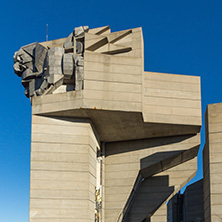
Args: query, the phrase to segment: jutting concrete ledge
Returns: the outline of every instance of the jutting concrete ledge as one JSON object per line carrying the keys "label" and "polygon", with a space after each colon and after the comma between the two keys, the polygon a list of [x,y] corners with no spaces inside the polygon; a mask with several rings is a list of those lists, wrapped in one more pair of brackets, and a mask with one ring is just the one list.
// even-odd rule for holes
{"label": "jutting concrete ledge", "polygon": [[109,26],[92,29],[85,26],[77,28],[66,38],[23,46],[14,56],[14,71],[22,80],[26,96],[31,99],[32,109],[31,168],[30,191],[30,222],[92,222],[96,221],[115,222],[167,221],[166,202],[177,192],[195,175],[197,167],[197,155],[200,143],[201,113],[200,77],[194,76],[148,72],[144,71],[144,53],[142,29],[136,28],[112,33]]}

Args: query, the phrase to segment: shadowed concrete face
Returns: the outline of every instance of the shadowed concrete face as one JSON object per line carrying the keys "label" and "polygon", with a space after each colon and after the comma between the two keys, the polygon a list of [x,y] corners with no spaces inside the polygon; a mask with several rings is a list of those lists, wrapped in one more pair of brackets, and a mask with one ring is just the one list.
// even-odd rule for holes
{"label": "shadowed concrete face", "polygon": [[148,138],[160,137],[180,135],[190,135],[194,134],[200,130],[200,126],[180,125],[176,125],[160,123],[154,123],[144,122],[141,113],[135,112],[125,112],[104,110],[90,109],[83,109],[79,110],[75,109],[76,110],[71,110],[59,112],[45,113],[43,114],[47,116],[58,117],[56,116],[63,117],[68,121],[72,118],[85,118],[90,119],[100,135],[102,141],[110,142],[117,141],[132,140]]}
{"label": "shadowed concrete face", "polygon": [[15,62],[14,69],[17,75],[22,77],[22,83],[25,88],[26,96],[31,97],[32,114],[31,176],[30,183],[30,222],[82,222],[98,220],[108,222],[133,221],[166,221],[166,207],[165,202],[193,177],[196,171],[196,156],[200,145],[201,108],[200,77],[148,72],[144,71],[143,37],[141,27],[112,33],[109,26],[92,29],[84,26],[77,28],[66,38],[23,46],[15,55]]}
{"label": "shadowed concrete face", "polygon": [[[157,201],[155,206],[161,207],[167,200],[187,183],[194,175],[196,171],[196,157],[199,146],[199,135],[195,136],[180,136],[151,139],[130,141],[123,142],[107,143],[105,151],[105,192],[106,196],[105,203],[106,213],[106,221],[131,221],[128,214],[133,214],[134,211],[132,206],[137,206],[140,202],[137,198],[137,202],[136,200],[137,195],[140,191],[142,184],[147,184],[148,182],[142,183],[149,180],[149,184],[146,199],[149,200],[144,206],[143,210],[140,215],[137,215],[141,220],[147,217],[151,217],[155,213],[158,215],[157,209],[152,204],[154,200],[154,196],[151,194],[155,191],[156,198],[155,199]],[[156,177],[160,178],[159,182],[161,183],[161,178],[168,178],[163,180],[163,184],[169,192],[165,192],[163,186],[159,191],[155,190],[153,190],[156,185],[151,178],[156,178]],[[145,206],[153,206],[154,208],[149,208]],[[150,194],[153,198],[149,199]],[[165,210],[165,219],[166,217],[166,208]],[[163,215],[154,217],[163,217]]]}
{"label": "shadowed concrete face", "polygon": [[[124,221],[133,222],[139,221],[143,221],[145,219],[150,217],[163,203],[173,192],[174,191],[174,187],[173,186],[169,186],[169,176],[154,176],[149,178],[142,181],[138,191],[136,194],[131,207],[130,208],[124,219]],[[150,188],[152,188],[152,192],[151,190]]]}
{"label": "shadowed concrete face", "polygon": [[146,178],[158,173],[159,173],[171,168],[196,157],[199,149],[199,145],[195,147],[188,150],[161,152],[156,153],[149,156],[145,158],[141,159],[141,169],[140,171],[143,178]]}

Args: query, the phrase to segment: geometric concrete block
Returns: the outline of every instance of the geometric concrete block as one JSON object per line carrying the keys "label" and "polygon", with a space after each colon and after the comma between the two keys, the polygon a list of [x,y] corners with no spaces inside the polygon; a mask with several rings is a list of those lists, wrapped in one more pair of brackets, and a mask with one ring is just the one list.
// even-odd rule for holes
{"label": "geometric concrete block", "polygon": [[143,42],[142,29],[138,28],[112,33],[109,26],[92,29],[83,26],[76,29],[66,38],[28,45],[21,48],[14,56],[14,68],[17,75],[22,77],[22,83],[25,88],[27,97],[31,97],[32,109],[31,173],[30,180],[30,222],[53,222],[57,221],[64,222],[78,221],[85,222],[98,220],[108,222],[158,220],[166,221],[166,202],[177,192],[195,175],[197,166],[197,155],[200,143],[201,112],[200,77],[144,72]]}
{"label": "geometric concrete block", "polygon": [[221,148],[222,140],[222,121],[221,123],[222,115],[221,113],[222,109],[222,103],[212,104],[208,105],[205,116],[205,120],[206,140],[205,146],[203,152],[203,168],[204,180],[203,178],[204,184],[204,221],[208,222],[217,221],[221,221],[222,215],[222,198],[221,200],[222,194],[222,176],[221,178],[222,172],[222,164],[221,166],[222,156]]}
{"label": "geometric concrete block", "polygon": [[30,221],[35,221],[37,222],[45,220],[50,221],[54,219],[62,221],[70,220],[79,221],[93,221],[94,213],[94,194],[96,183],[96,158],[96,150],[100,147],[99,142],[94,135],[91,123],[88,121],[77,119],[72,122],[68,122],[61,118],[53,118],[33,116],[32,133],[31,167],[30,190]]}

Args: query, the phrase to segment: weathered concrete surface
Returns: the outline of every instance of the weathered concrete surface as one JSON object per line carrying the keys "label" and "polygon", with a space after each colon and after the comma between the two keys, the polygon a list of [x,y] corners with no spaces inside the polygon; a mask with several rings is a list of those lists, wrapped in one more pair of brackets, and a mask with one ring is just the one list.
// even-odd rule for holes
{"label": "weathered concrete surface", "polygon": [[[47,222],[95,221],[95,189],[99,187],[102,201],[100,216],[104,222],[137,221],[149,220],[154,221],[166,221],[166,201],[170,198],[196,174],[196,158],[200,143],[201,111],[200,77],[148,72],[144,71],[143,37],[141,27],[112,33],[109,26],[92,29],[78,28],[66,38],[40,43],[41,46],[53,51],[58,47],[63,49],[64,53],[59,58],[55,55],[55,65],[59,66],[62,57],[62,72],[58,72],[58,67],[50,74],[52,78],[48,89],[41,94],[35,94],[31,97],[33,122],[32,123],[31,182],[30,191],[30,222]],[[49,61],[52,66],[54,61]],[[59,76],[63,78],[55,80]]]}
{"label": "weathered concrete surface", "polygon": [[212,104],[208,105],[207,110],[205,116],[205,120],[206,126],[205,124],[206,136],[206,143],[203,152],[203,160],[204,182],[204,222],[222,222],[222,176],[221,178],[222,172],[222,151],[221,147],[222,141],[222,103]]}
{"label": "weathered concrete surface", "polygon": [[79,119],[74,119],[54,118],[39,116],[33,116],[32,121],[31,161],[30,192],[30,222],[55,221],[94,221],[94,208],[96,177],[96,165],[97,151],[100,147],[100,141],[96,137],[90,121]]}
{"label": "weathered concrete surface", "polygon": [[143,96],[143,116],[145,122],[167,123],[174,124],[197,125],[201,125],[201,112],[200,114],[201,106],[200,79],[199,77],[180,75],[148,72],[144,72],[144,81],[143,85],[144,89]]}
{"label": "weathered concrete surface", "polygon": [[[169,152],[180,152],[184,150],[190,150],[200,144],[199,135],[194,136],[183,136],[141,140],[123,142],[107,143],[105,151],[105,191],[106,197],[105,201],[106,217],[105,221],[117,221],[117,219],[122,213],[126,217],[124,221],[142,221],[146,216],[151,215],[165,202],[188,182],[196,172],[196,154],[191,156],[183,163],[181,163],[181,156],[176,156],[169,159],[166,162],[160,161],[169,158]],[[154,165],[156,171],[149,175],[144,174],[142,169],[149,165],[150,172],[152,169],[152,165]],[[127,201],[130,196],[133,189],[137,191],[131,204]],[[139,186],[137,183],[138,174],[141,169],[142,173],[142,177],[139,180],[144,179]],[[169,166],[170,162],[174,165]]]}

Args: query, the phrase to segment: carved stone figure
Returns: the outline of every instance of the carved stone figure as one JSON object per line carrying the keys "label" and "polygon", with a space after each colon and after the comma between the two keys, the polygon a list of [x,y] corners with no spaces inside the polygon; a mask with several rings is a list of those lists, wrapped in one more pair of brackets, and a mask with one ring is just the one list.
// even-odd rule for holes
{"label": "carved stone figure", "polygon": [[67,89],[77,90],[81,90],[83,87],[83,67],[84,45],[84,34],[89,30],[88,26],[82,26],[75,29],[67,38],[64,42],[63,47],[47,47],[42,44],[37,42],[21,47],[14,55],[14,70],[17,75],[22,78],[22,84],[25,89],[25,94],[27,97],[31,97],[40,95],[45,94],[53,89],[54,90],[63,84],[68,86]]}

